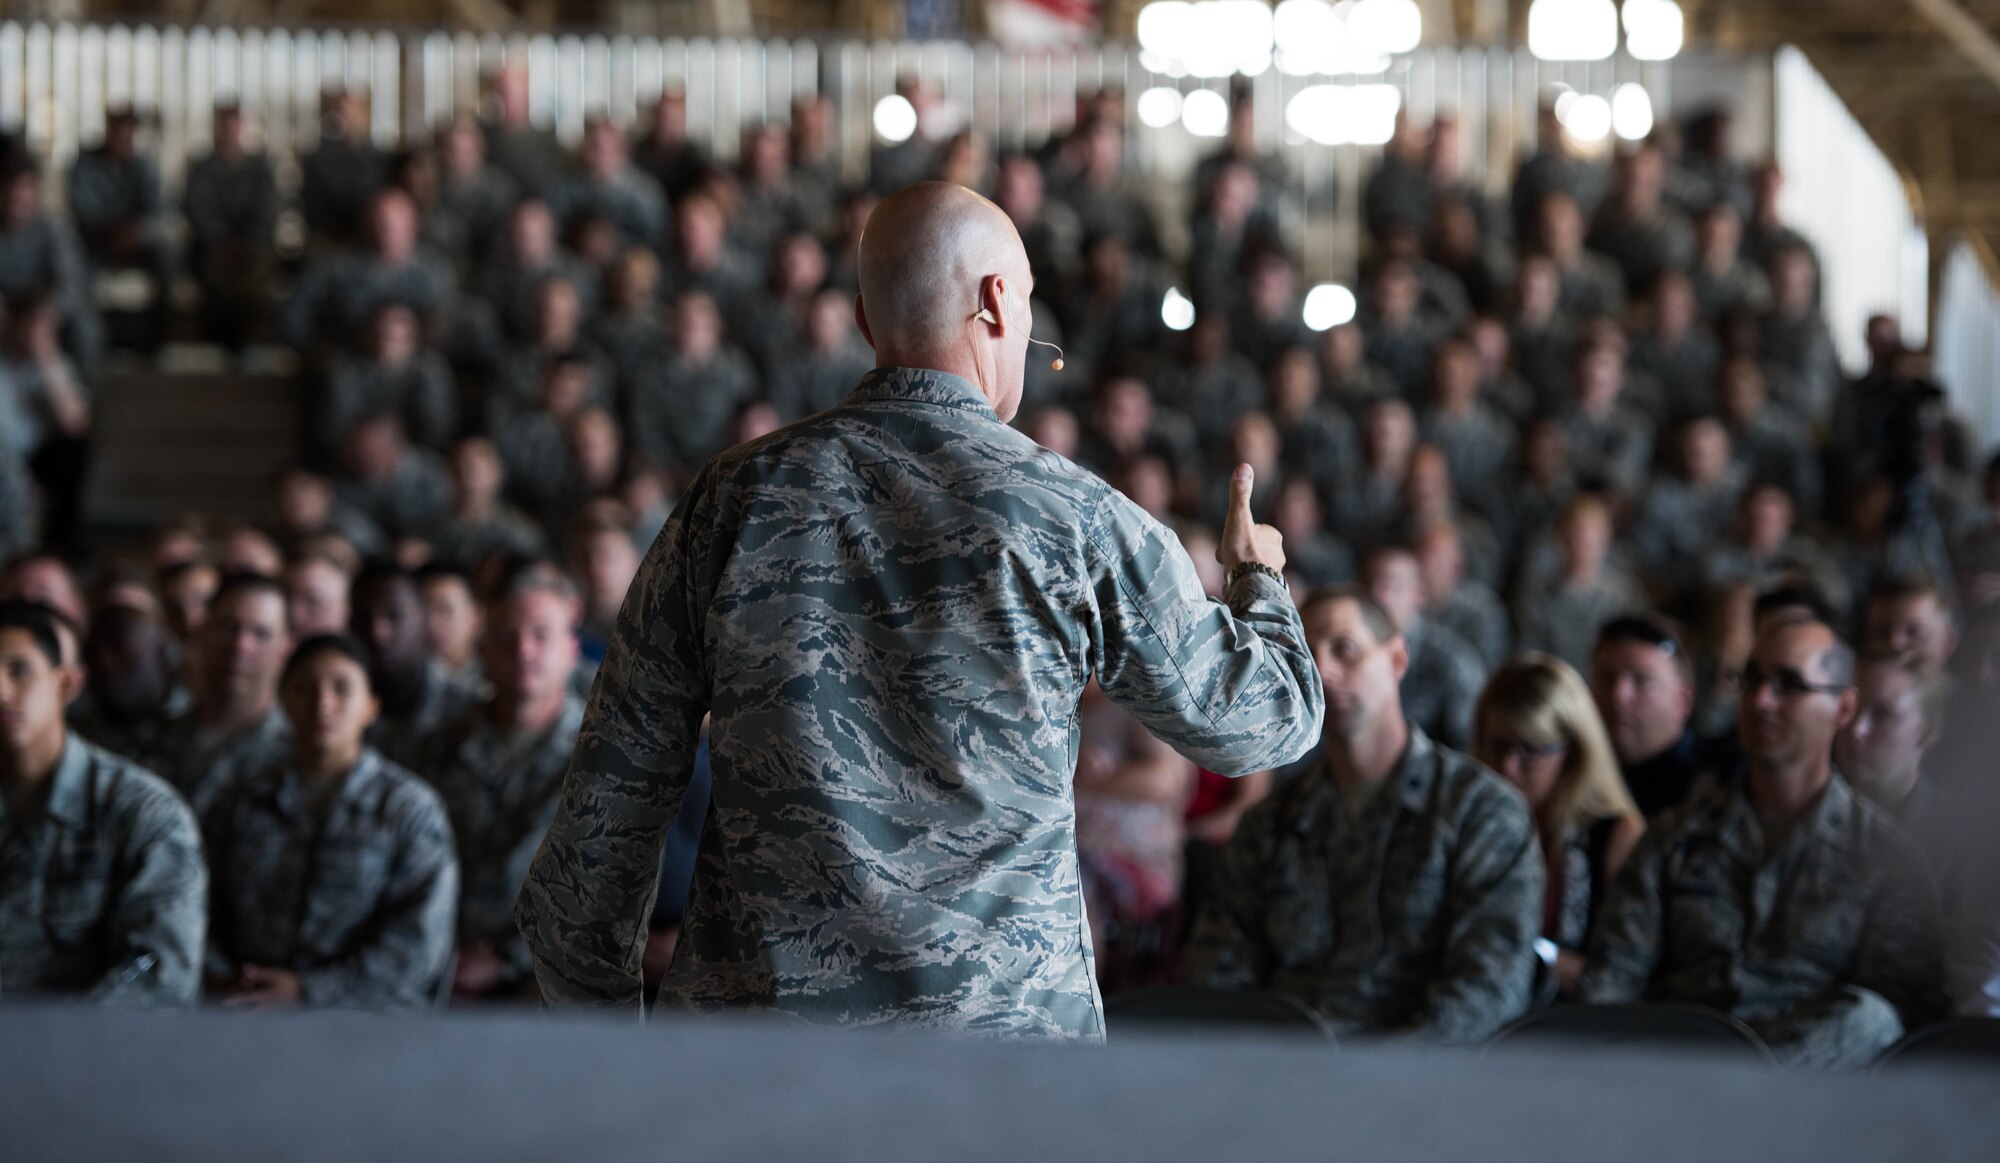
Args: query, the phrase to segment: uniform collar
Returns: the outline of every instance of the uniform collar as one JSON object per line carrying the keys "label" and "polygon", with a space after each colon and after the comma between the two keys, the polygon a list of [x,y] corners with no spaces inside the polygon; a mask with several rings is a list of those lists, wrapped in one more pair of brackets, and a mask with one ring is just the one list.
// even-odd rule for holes
{"label": "uniform collar", "polygon": [[[382,756],[371,747],[365,747],[354,765],[343,778],[343,783],[328,813],[328,820],[345,813],[350,806],[365,799],[384,778]],[[304,779],[288,762],[273,790],[275,804],[281,813],[290,818],[303,820],[311,817],[311,801],[304,784]]]}
{"label": "uniform collar", "polygon": [[1402,758],[1390,776],[1405,807],[1414,811],[1423,811],[1428,805],[1436,775],[1436,746],[1419,726],[1413,722],[1408,724],[1409,741]]}
{"label": "uniform collar", "polygon": [[73,733],[68,733],[59,760],[50,778],[49,794],[45,810],[48,817],[71,828],[80,829],[87,825],[90,812],[90,773],[95,757],[91,746]]}
{"label": "uniform collar", "polygon": [[[1803,843],[1836,842],[1848,829],[1858,808],[1851,787],[1837,769],[1831,772],[1828,784],[1787,830],[1784,848],[1791,848]],[[1739,840],[1752,839],[1767,859],[1783,849],[1772,850],[1764,841],[1764,827],[1745,778],[1730,788],[1721,826],[1723,830],[1736,836]]]}
{"label": "uniform collar", "polygon": [[997,416],[983,392],[972,382],[959,376],[930,369],[878,367],[870,371],[848,397],[848,402],[907,402],[927,404],[983,413],[997,420]]}
{"label": "uniform collar", "polygon": [[[1427,810],[1437,774],[1437,747],[1417,724],[1408,723],[1409,739],[1403,754],[1377,793],[1377,798],[1394,794],[1405,809],[1419,812]],[[1323,744],[1309,774],[1301,778],[1310,782],[1314,808],[1297,812],[1293,825],[1300,832],[1310,831],[1325,812],[1327,820],[1340,813],[1339,796]]]}
{"label": "uniform collar", "polygon": [[1836,767],[1831,773],[1827,786],[1798,820],[1799,829],[1816,836],[1831,838],[1845,833],[1856,811],[1855,796],[1846,780]]}

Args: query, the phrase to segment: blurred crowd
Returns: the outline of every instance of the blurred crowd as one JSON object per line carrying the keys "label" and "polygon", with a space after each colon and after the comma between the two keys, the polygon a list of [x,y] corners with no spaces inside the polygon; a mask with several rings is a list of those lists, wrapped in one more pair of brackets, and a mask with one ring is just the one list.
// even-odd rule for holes
{"label": "blurred crowd", "polygon": [[[1354,198],[1366,232],[1353,318],[1313,331],[1302,310],[1303,186],[1255,142],[1247,97],[1172,203],[1131,163],[1122,92],[1082,100],[1074,128],[1027,152],[998,152],[976,132],[877,146],[863,175],[843,169],[828,99],[803,95],[723,164],[688,135],[685,97],[667,91],[630,132],[593,118],[573,151],[529,121],[526,73],[494,74],[487,117],[456,117],[403,150],[377,148],[358,99],[334,92],[289,194],[240,109],[216,107],[211,145],[171,197],[129,111],[53,185],[27,151],[0,160],[0,589],[0,717],[13,774],[41,756],[45,803],[10,780],[0,870],[0,987],[257,1004],[419,1005],[532,992],[508,909],[554,803],[592,672],[644,549],[707,457],[837,403],[874,363],[853,319],[855,242],[880,196],[934,178],[980,189],[1016,222],[1036,272],[1035,334],[1066,349],[1060,373],[1032,360],[1019,425],[1040,444],[1095,470],[1178,535],[1218,595],[1214,549],[1232,464],[1256,467],[1258,517],[1278,526],[1330,695],[1327,745],[1296,769],[1229,781],[1195,769],[1100,697],[1079,713],[1078,850],[1106,989],[1179,979],[1286,989],[1359,1030],[1480,1038],[1542,1000],[1679,997],[1740,1014],[1805,1061],[1849,1060],[1931,1017],[2000,1005],[1962,836],[1990,798],[1979,784],[2000,662],[2000,459],[1980,449],[1886,315],[1867,325],[1868,367],[1843,369],[1821,310],[1818,252],[1780,217],[1781,172],[1737,156],[1727,110],[1706,111],[1604,157],[1579,150],[1550,109],[1505,186],[1463,175],[1455,123],[1403,121]],[[101,552],[83,499],[108,332],[97,289],[110,273],[147,285],[124,328],[140,349],[188,336],[231,349],[276,341],[296,351],[302,433],[262,524],[175,523],[131,553]],[[122,904],[119,877],[203,888],[205,939],[166,903],[131,913],[158,940],[90,947]],[[1764,910],[1751,919],[1670,903],[1738,840]],[[669,957],[701,804],[670,837],[649,971]],[[1785,747],[1823,761],[1809,823],[1764,801]],[[1824,949],[1767,948],[1771,891]],[[1390,771],[1429,763],[1400,798],[1361,777],[1393,732]],[[1671,929],[1696,913],[1746,948],[1709,957]],[[1886,847],[1926,873],[1860,871]],[[1162,311],[1172,288],[1194,304],[1192,324]],[[901,85],[927,125],[934,93]],[[1478,920],[1466,894],[1519,918]]]}

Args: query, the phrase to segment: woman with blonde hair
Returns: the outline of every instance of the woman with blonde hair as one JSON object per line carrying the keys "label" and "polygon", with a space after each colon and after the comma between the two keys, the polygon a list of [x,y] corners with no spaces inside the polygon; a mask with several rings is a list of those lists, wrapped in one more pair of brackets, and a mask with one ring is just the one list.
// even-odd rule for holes
{"label": "woman with blonde hair", "polygon": [[1560,992],[1569,994],[1579,976],[1598,905],[1643,833],[1645,823],[1622,779],[1613,748],[1585,683],[1569,664],[1546,654],[1526,652],[1497,671],[1480,694],[1474,717],[1476,757],[1514,785],[1526,800],[1535,819],[1547,866],[1542,936],[1555,947],[1554,971]]}

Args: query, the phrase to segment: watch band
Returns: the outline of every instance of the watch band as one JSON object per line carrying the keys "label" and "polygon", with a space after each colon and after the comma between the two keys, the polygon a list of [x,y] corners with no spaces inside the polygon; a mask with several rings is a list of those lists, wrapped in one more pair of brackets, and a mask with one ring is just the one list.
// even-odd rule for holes
{"label": "watch band", "polygon": [[1253,561],[1243,561],[1233,567],[1227,580],[1230,585],[1251,573],[1260,573],[1268,577],[1282,586],[1286,585],[1283,575],[1279,571],[1264,563]]}

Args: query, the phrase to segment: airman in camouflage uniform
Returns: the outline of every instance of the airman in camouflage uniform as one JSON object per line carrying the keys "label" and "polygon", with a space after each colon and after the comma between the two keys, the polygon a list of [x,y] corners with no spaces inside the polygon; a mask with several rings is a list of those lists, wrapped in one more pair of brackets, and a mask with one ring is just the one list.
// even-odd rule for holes
{"label": "airman in camouflage uniform", "polygon": [[197,633],[193,706],[167,721],[151,752],[162,776],[174,785],[200,815],[206,811],[224,787],[282,761],[290,750],[290,730],[276,699],[279,674],[292,645],[285,588],[277,579],[241,576],[225,579],[210,603],[209,615]]}
{"label": "airman in camouflage uniform", "polygon": [[[41,608],[8,602],[0,607],[0,709],[9,712],[0,744],[0,989],[11,999],[43,993],[76,995],[111,1004],[190,1004],[197,998],[207,912],[208,885],[199,832],[187,805],[155,776],[66,732],[62,720],[63,697],[82,683],[78,671],[62,666],[53,618]],[[34,761],[35,754],[54,756],[53,767]]]}
{"label": "airman in camouflage uniform", "polygon": [[[1337,1029],[1347,1033],[1408,1034],[1454,1042],[1480,1041],[1520,1014],[1529,1004],[1545,879],[1541,854],[1527,806],[1509,786],[1470,758],[1435,744],[1404,717],[1395,682],[1407,656],[1388,616],[1366,598],[1338,590],[1307,603],[1304,623],[1327,686],[1328,718],[1320,762],[1248,813],[1235,832],[1194,932],[1186,963],[1188,980],[1217,988],[1276,988],[1315,1006]],[[1404,746],[1379,749],[1382,770],[1364,771],[1375,741],[1393,742],[1400,733]]]}
{"label": "airman in camouflage uniform", "polygon": [[[581,609],[574,589],[559,575],[530,571],[489,606],[483,654],[485,670],[495,694],[443,732],[421,771],[442,795],[457,840],[462,886],[457,928],[459,993],[472,994],[510,993],[531,980],[532,963],[512,919],[514,905],[536,850],[550,823],[584,715],[584,702],[568,685],[579,655],[575,629]],[[473,976],[475,961],[488,967],[481,976]]]}
{"label": "airman in camouflage uniform", "polygon": [[[1730,1011],[1752,1025],[1782,1060],[1812,1066],[1865,1065],[1905,1032],[1945,1015],[1938,897],[1921,853],[1886,812],[1854,795],[1829,761],[1833,727],[1853,716],[1853,660],[1826,626],[1808,621],[1767,631],[1752,654],[1740,698],[1739,728],[1751,768],[1745,780],[1711,787],[1656,821],[1621,872],[1602,914],[1580,990],[1588,1002],[1678,1001]],[[1818,790],[1789,770],[1796,752],[1818,776]],[[1781,805],[1810,795],[1793,813]],[[1805,683],[1790,692],[1767,689]]]}
{"label": "airman in camouflage uniform", "polygon": [[479,699],[476,689],[427,654],[422,632],[423,614],[420,591],[411,574],[386,565],[366,570],[353,584],[353,630],[373,651],[382,712],[369,731],[369,744],[395,764],[420,768],[437,735],[471,709]]}
{"label": "airman in camouflage uniform", "polygon": [[248,964],[284,967],[300,974],[303,1004],[316,1006],[413,1007],[429,1004],[429,990],[449,958],[458,879],[450,827],[438,796],[418,778],[369,750],[348,775],[321,823],[302,779],[284,763],[237,782],[213,806],[205,828],[214,881],[211,967],[224,972]]}
{"label": "airman in camouflage uniform", "polygon": [[231,784],[204,815],[204,834],[212,877],[209,967],[212,988],[235,1005],[403,1008],[425,1005],[450,957],[459,881],[451,831],[441,800],[427,784],[362,744],[362,731],[378,709],[359,644],[340,636],[309,638],[292,654],[281,687],[295,742],[285,761]]}
{"label": "airman in camouflage uniform", "polygon": [[[516,910],[547,1000],[561,1005],[638,1008],[640,962],[664,838],[686,791],[703,714],[711,712],[714,790],[677,957],[659,994],[665,1006],[768,1008],[824,1023],[902,1022],[969,1032],[1097,1038],[1104,1029],[1079,885],[1071,795],[1080,693],[1089,679],[1188,757],[1215,771],[1245,773],[1291,761],[1317,733],[1322,703],[1285,585],[1251,565],[1283,565],[1273,531],[1250,527],[1247,478],[1221,556],[1237,567],[1222,603],[1209,601],[1176,538],[1108,486],[1004,425],[1018,407],[1031,280],[1018,237],[999,209],[963,188],[930,182],[878,206],[861,246],[862,305],[880,366],[838,408],[712,459],[675,510],[635,581],[599,677],[554,821]],[[980,380],[895,362],[927,351]],[[919,289],[962,282],[960,304]]]}

